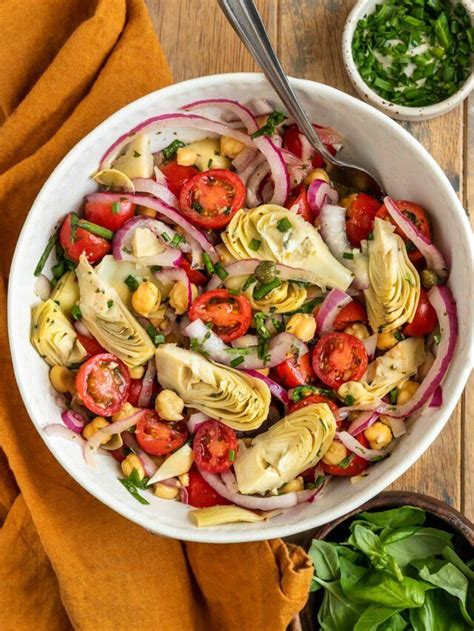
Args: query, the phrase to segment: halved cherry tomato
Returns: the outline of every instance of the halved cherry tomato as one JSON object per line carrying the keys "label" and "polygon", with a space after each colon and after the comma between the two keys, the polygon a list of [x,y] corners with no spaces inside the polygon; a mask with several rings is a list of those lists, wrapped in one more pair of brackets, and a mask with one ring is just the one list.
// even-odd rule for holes
{"label": "halved cherry tomato", "polygon": [[199,319],[205,322],[212,323],[212,329],[224,342],[228,342],[238,338],[245,334],[250,325],[251,319],[251,306],[249,300],[243,295],[233,296],[225,289],[218,289],[205,292],[194,301],[189,312],[189,317],[191,321]]}
{"label": "halved cherry tomato", "polygon": [[311,364],[310,353],[307,353],[295,359],[291,357],[275,367],[275,369],[278,379],[288,388],[292,388],[310,383],[315,377]]}
{"label": "halved cherry tomato", "polygon": [[356,381],[360,379],[366,370],[368,363],[368,356],[365,348],[362,342],[354,336],[344,333],[331,333],[321,338],[316,345],[313,352],[313,369],[320,380],[331,388],[337,388],[344,383],[352,380]]}
{"label": "halved cherry tomato", "polygon": [[[403,200],[396,200],[395,202],[400,211],[404,214],[406,218],[414,224],[421,233],[431,241],[432,236],[430,223],[427,211],[419,205],[409,201]],[[408,240],[404,233],[397,227],[395,232],[401,236],[407,245],[408,256],[412,262],[416,262],[422,260],[423,256],[419,250],[414,246],[412,242]],[[375,215],[379,218],[384,219],[389,219],[394,224],[384,204]]]}
{"label": "halved cherry tomato", "polygon": [[79,341],[85,349],[88,355],[89,356],[93,356],[102,353],[107,353],[106,349],[103,348],[95,338],[86,336],[81,334],[77,333],[77,337]]}
{"label": "halved cherry tomato", "polygon": [[429,301],[426,291],[421,289],[418,305],[412,322],[407,324],[403,329],[403,334],[410,336],[423,336],[432,332],[437,323],[437,314],[433,307]]}
{"label": "halved cherry tomato", "polygon": [[189,483],[187,487],[188,499],[189,506],[190,505],[197,508],[204,508],[219,505],[228,505],[232,503],[221,496],[204,480],[202,476],[196,468],[193,466],[189,472]]}
{"label": "halved cherry tomato", "polygon": [[231,428],[216,420],[209,420],[198,426],[193,442],[193,449],[194,459],[199,469],[213,473],[219,473],[230,469],[235,459],[238,449],[238,444],[235,431]]}
{"label": "halved cherry tomato", "polygon": [[167,183],[169,188],[174,195],[179,198],[183,185],[191,178],[200,173],[198,169],[192,166],[185,166],[179,165],[175,162],[171,162],[168,164],[160,167],[160,169],[166,177]]}
{"label": "halved cherry tomato", "polygon": [[85,252],[87,259],[90,263],[95,263],[105,256],[111,249],[111,243],[105,239],[90,232],[78,226],[73,231],[71,226],[72,214],[69,214],[64,221],[60,229],[59,236],[60,245],[64,250],[67,257],[73,261],[78,262],[81,254]]}
{"label": "halved cherry tomato", "polygon": [[130,376],[127,366],[113,354],[103,353],[94,356],[87,360],[80,368],[76,376],[76,386],[77,392],[84,405],[95,414],[103,416],[109,416],[118,412],[127,398],[130,385]]}
{"label": "halved cherry tomato", "polygon": [[335,320],[333,327],[335,331],[341,331],[353,322],[367,322],[368,320],[367,312],[364,306],[357,300],[353,299],[350,303],[345,306],[338,314]]}
{"label": "halved cherry tomato", "polygon": [[131,379],[129,391],[127,401],[134,407],[138,406],[138,400],[141,392],[142,386],[142,379]]}
{"label": "halved cherry tomato", "polygon": [[[299,137],[300,132],[297,124],[293,124],[288,126],[284,133],[283,140],[283,146],[289,151],[299,158],[301,158],[303,153],[301,141]],[[325,166],[324,158],[317,152],[315,152],[311,160],[313,168],[321,168]],[[333,154],[332,147],[327,147],[332,152]],[[319,126],[314,124],[314,127],[318,128]]]}
{"label": "halved cherry tomato", "polygon": [[338,411],[339,409],[335,402],[330,399],[329,398],[319,394],[312,394],[295,403],[290,404],[289,413],[293,412],[300,409],[312,404],[323,403],[327,404],[331,410],[337,422],[338,416]]}
{"label": "halved cherry tomato", "polygon": [[208,229],[222,228],[228,224],[234,214],[245,205],[246,189],[238,175],[225,169],[210,169],[195,176],[186,182],[182,188],[180,195],[180,205],[182,213],[186,216],[196,225]]}
{"label": "halved cherry tomato", "polygon": [[85,206],[85,217],[90,221],[113,231],[118,229],[127,221],[134,216],[136,205],[125,200],[117,202],[87,202]]}
{"label": "halved cherry tomato", "polygon": [[[351,452],[344,460],[348,464],[345,466],[327,464],[322,461],[323,471],[328,474],[343,477],[350,477],[361,474],[367,467],[369,463],[358,455]],[[364,447],[368,447],[368,442],[363,433],[359,433],[356,438]]]}
{"label": "halved cherry tomato", "polygon": [[354,247],[359,247],[362,240],[367,239],[370,233],[373,229],[373,225],[374,219],[382,203],[375,198],[364,193],[359,193],[352,202],[346,212],[346,230],[349,241]]}
{"label": "halved cherry tomato", "polygon": [[187,259],[183,257],[179,262],[178,266],[182,268],[185,272],[190,281],[196,285],[201,286],[205,285],[208,281],[208,277],[204,274],[198,270],[192,268],[191,265]]}
{"label": "halved cherry tomato", "polygon": [[135,437],[138,443],[143,450],[149,454],[158,456],[161,455],[166,455],[174,451],[183,445],[186,441],[188,437],[188,432],[186,424],[182,421],[174,422],[165,422],[160,420],[156,413],[152,410],[148,410],[136,426]]}
{"label": "halved cherry tomato", "polygon": [[287,208],[296,207],[296,213],[302,216],[306,220],[311,223],[313,222],[314,218],[313,212],[311,210],[307,198],[307,194],[304,185],[300,185],[299,187],[295,189],[288,199],[286,205]]}

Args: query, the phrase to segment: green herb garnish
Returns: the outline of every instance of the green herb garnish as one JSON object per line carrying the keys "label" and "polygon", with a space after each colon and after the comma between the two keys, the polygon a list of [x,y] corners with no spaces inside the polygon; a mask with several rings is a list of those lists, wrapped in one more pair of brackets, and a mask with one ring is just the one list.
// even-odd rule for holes
{"label": "green herb garnish", "polygon": [[91,222],[84,220],[79,220],[77,225],[83,229],[91,233],[101,237],[107,240],[113,240],[114,232],[108,229]]}
{"label": "green herb garnish", "polygon": [[277,224],[277,229],[282,233],[286,232],[292,228],[292,224],[288,218],[284,217],[278,221]]}
{"label": "green herb garnish", "polygon": [[253,251],[258,251],[259,247],[260,249],[261,242],[260,240],[253,238],[255,239],[252,239],[249,245],[249,248]]}
{"label": "green herb garnish", "polygon": [[354,254],[350,252],[344,252],[343,254],[343,258],[346,259],[354,259]]}
{"label": "green herb garnish", "polygon": [[108,300],[107,305],[107,306],[109,309],[113,306],[114,302],[113,300]]}
{"label": "green herb garnish", "polygon": [[252,138],[256,138],[262,136],[272,136],[275,132],[275,128],[285,120],[286,116],[283,112],[273,111],[268,117],[266,123],[260,128],[255,132],[251,134]]}
{"label": "green herb garnish", "polygon": [[163,156],[166,161],[173,159],[177,152],[179,148],[185,147],[185,143],[179,140],[180,139],[175,139],[172,143],[162,150]]}
{"label": "green herb garnish", "polygon": [[146,328],[146,331],[150,338],[156,346],[157,346],[165,342],[165,336],[161,334],[159,334],[156,328],[150,323]]}
{"label": "green herb garnish", "polygon": [[173,237],[170,243],[170,247],[174,248],[178,248],[178,247],[181,243],[185,241],[185,240],[184,236],[178,233],[176,233]]}
{"label": "green herb garnish", "polygon": [[236,454],[235,450],[229,450],[228,455],[229,462],[234,462],[236,457]]}
{"label": "green herb garnish", "polygon": [[112,213],[115,214],[119,214],[121,206],[121,203],[119,202],[113,202],[111,206]]}
{"label": "green herb garnish", "polygon": [[209,275],[213,275],[215,271],[214,265],[213,264],[208,253],[204,252],[202,256],[204,264]]}
{"label": "green herb garnish", "polygon": [[257,284],[253,292],[253,296],[256,300],[260,300],[264,298],[269,293],[274,289],[281,285],[281,281],[277,278],[268,283],[264,284]]}
{"label": "green herb garnish", "polygon": [[39,276],[42,272],[48,258],[53,248],[57,242],[57,233],[55,232],[49,239],[47,244],[40,258],[34,271],[34,276]]}
{"label": "green herb garnish", "polygon": [[228,273],[220,262],[217,262],[214,266],[214,270],[215,274],[222,280],[225,280],[229,275]]}
{"label": "green herb garnish", "polygon": [[245,361],[245,358],[242,356],[238,356],[230,362],[231,367],[235,368]]}
{"label": "green herb garnish", "polygon": [[125,478],[117,478],[120,482],[126,489],[136,500],[142,504],[147,505],[150,503],[139,494],[138,490],[143,490],[147,488],[148,481],[147,477],[140,479],[139,475],[136,469],[133,469],[131,474]]}
{"label": "green herb garnish", "polygon": [[71,309],[71,314],[73,318],[77,321],[80,321],[82,318],[82,313],[79,306],[77,305],[73,305],[73,306]]}
{"label": "green herb garnish", "polygon": [[258,333],[261,337],[268,340],[271,336],[265,323],[266,315],[262,312],[257,312],[254,317],[255,321],[255,327]]}
{"label": "green herb garnish", "polygon": [[124,281],[127,285],[132,293],[133,292],[139,287],[139,283],[137,279],[132,275],[128,275],[125,279]]}

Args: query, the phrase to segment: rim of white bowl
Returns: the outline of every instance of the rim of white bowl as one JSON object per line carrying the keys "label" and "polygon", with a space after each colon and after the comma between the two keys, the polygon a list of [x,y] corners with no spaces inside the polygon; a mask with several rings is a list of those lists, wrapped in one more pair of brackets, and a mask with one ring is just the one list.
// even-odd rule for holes
{"label": "rim of white bowl", "polygon": [[[46,435],[41,429],[41,423],[35,420],[37,415],[29,394],[29,383],[22,369],[21,353],[17,345],[15,331],[15,305],[14,295],[22,263],[23,245],[30,231],[41,225],[40,216],[42,200],[48,196],[56,175],[66,168],[68,163],[81,154],[82,149],[90,140],[90,136],[96,134],[116,121],[120,121],[129,110],[156,99],[158,94],[164,97],[178,89],[191,89],[197,93],[210,85],[232,81],[267,85],[263,75],[258,73],[228,73],[200,77],[169,86],[148,94],[120,109],[92,130],[71,149],[53,171],[41,189],[30,210],[19,237],[12,261],[8,294],[8,332],[14,370],[18,387],[26,408],[34,426],[51,453],[71,477],[95,498],[119,514],[153,533],[181,540],[208,543],[239,543],[264,540],[293,535],[314,528],[338,518],[362,505],[386,488],[402,475],[417,461],[433,442],[446,424],[461,395],[474,363],[474,322],[468,330],[466,344],[468,355],[459,373],[455,386],[445,398],[441,415],[436,425],[431,426],[409,455],[386,475],[359,494],[355,493],[353,499],[344,503],[343,508],[335,506],[328,510],[323,518],[319,515],[307,517],[293,524],[271,525],[271,521],[265,523],[265,529],[259,529],[260,523],[250,524],[247,530],[234,531],[226,526],[209,527],[200,529],[189,522],[189,526],[171,526],[142,518],[142,513],[136,514],[140,507],[131,508],[117,499],[111,498],[99,483],[78,479],[78,475],[61,450],[53,447],[55,438]],[[410,145],[424,156],[436,176],[444,182],[452,205],[467,234],[471,234],[471,228],[465,212],[449,181],[439,165],[424,147],[407,131],[384,114],[362,101],[337,89],[309,80],[289,77],[293,87],[307,93],[315,89],[329,98],[336,93],[351,101],[352,107],[370,115],[390,126]],[[465,264],[473,266],[474,241],[471,237],[471,260]]]}
{"label": "rim of white bowl", "polygon": [[[474,69],[459,90],[443,101],[425,107],[410,107],[398,105],[384,99],[367,84],[360,74],[352,54],[352,41],[357,24],[363,15],[371,13],[376,3],[380,4],[382,0],[358,0],[347,17],[343,31],[342,40],[342,54],[345,67],[350,80],[360,97],[377,108],[381,110],[394,119],[408,121],[419,121],[428,120],[448,113],[468,97],[474,88]],[[467,0],[459,0],[466,10],[474,25],[474,10]]]}

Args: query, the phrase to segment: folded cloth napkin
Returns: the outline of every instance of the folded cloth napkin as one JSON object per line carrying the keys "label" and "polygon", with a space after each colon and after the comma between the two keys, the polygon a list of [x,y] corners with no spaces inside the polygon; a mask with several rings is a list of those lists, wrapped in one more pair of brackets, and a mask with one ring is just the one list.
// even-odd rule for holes
{"label": "folded cloth napkin", "polygon": [[[53,631],[74,628],[83,630],[158,629],[166,631],[251,629],[277,631],[284,628],[305,603],[311,571],[304,550],[275,541],[226,546],[185,543],[155,536],[109,510],[77,485],[52,457],[29,420],[18,393],[13,376],[6,337],[5,296],[1,286],[0,383],[0,559],[0,630],[5,631]],[[152,90],[170,83],[171,77],[142,0],[0,0],[0,262],[6,279],[16,240],[28,210],[45,179],[68,150],[91,129],[118,108]]]}

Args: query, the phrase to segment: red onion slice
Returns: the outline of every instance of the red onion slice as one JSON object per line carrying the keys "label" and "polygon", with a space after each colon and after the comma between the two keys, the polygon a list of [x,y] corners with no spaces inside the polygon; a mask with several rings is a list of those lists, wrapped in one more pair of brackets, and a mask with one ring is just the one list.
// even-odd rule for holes
{"label": "red onion slice", "polygon": [[40,274],[37,279],[34,286],[34,291],[36,295],[40,298],[40,300],[44,301],[48,300],[51,293],[51,285],[49,280],[44,274]]}
{"label": "red onion slice", "polygon": [[155,177],[156,182],[161,185],[167,187],[168,187],[168,184],[166,178],[164,174],[159,168],[159,167],[155,165],[153,169]]}
{"label": "red onion slice", "polygon": [[121,433],[129,429],[137,424],[148,410],[140,410],[129,417],[112,423],[106,427],[100,429],[92,435],[92,436],[87,442],[87,446],[86,451],[95,451],[100,446],[102,439],[108,436]]}
{"label": "red onion slice", "polygon": [[80,434],[70,428],[58,423],[59,424],[51,424],[44,427],[43,430],[47,435],[60,437],[80,445],[84,445],[86,441],[84,439]]}
{"label": "red onion slice", "polygon": [[263,98],[253,98],[247,103],[247,107],[252,111],[254,115],[258,117],[267,115],[273,112],[274,109],[272,105],[267,99]]}
{"label": "red onion slice", "polygon": [[405,235],[421,253],[425,259],[428,268],[436,272],[439,277],[444,280],[447,278],[449,272],[446,262],[442,254],[438,249],[426,236],[422,234],[414,224],[406,218],[404,214],[400,211],[393,200],[388,196],[384,198],[384,203],[387,210],[392,219]]}
{"label": "red onion slice", "polygon": [[390,427],[391,430],[394,437],[397,438],[406,433],[406,425],[404,420],[392,417],[384,416],[383,422]]}
{"label": "red onion slice", "polygon": [[278,383],[266,376],[256,370],[246,370],[247,374],[255,378],[260,379],[267,385],[272,395],[273,396],[281,401],[285,405],[289,405],[289,399],[288,392]]}
{"label": "red onion slice", "polygon": [[186,327],[185,334],[192,339],[196,339],[201,347],[213,360],[228,366],[237,357],[242,357],[243,361],[238,366],[238,370],[254,370],[273,367],[283,362],[296,351],[301,356],[309,353],[306,345],[293,335],[285,332],[277,335],[269,341],[267,354],[269,358],[267,362],[259,358],[257,348],[235,349],[226,345],[212,330],[208,329],[201,320],[197,319]]}
{"label": "red onion slice", "polygon": [[242,179],[242,174],[255,158],[259,154],[257,148],[246,147],[240,152],[232,162],[232,165],[235,169]]}
{"label": "red onion slice", "polygon": [[134,178],[133,182],[136,193],[149,193],[154,197],[161,200],[170,206],[175,208],[179,208],[179,202],[175,195],[164,185],[150,178]]}
{"label": "red onion slice", "polygon": [[362,340],[362,342],[365,348],[368,355],[369,360],[372,361],[375,355],[378,335],[377,334],[373,334],[373,335],[369,337]]}
{"label": "red onion slice", "polygon": [[271,171],[270,166],[267,161],[258,166],[249,178],[247,184],[247,204],[249,208],[253,208],[262,203],[262,199],[259,193],[260,188],[263,181]]}
{"label": "red onion slice", "polygon": [[450,290],[444,286],[434,286],[428,293],[428,298],[437,314],[441,337],[436,357],[424,380],[412,397],[406,404],[397,406],[386,405],[383,414],[393,417],[404,418],[412,415],[429,401],[444,378],[453,357],[458,337],[458,321],[455,301]]}
{"label": "red onion slice", "polygon": [[188,276],[184,270],[179,268],[173,268],[169,269],[163,270],[154,274],[157,280],[159,280],[162,284],[166,285],[172,282],[181,282],[185,284],[187,290],[188,304],[188,309],[193,302],[192,289],[191,283]]}
{"label": "red onion slice", "polygon": [[318,217],[323,206],[330,203],[333,204],[338,204],[339,196],[337,192],[329,183],[322,179],[315,179],[310,185],[307,192],[308,203],[315,216]]}
{"label": "red onion slice", "polygon": [[316,317],[317,329],[320,335],[325,335],[333,331],[333,328],[336,317],[343,308],[352,301],[352,298],[344,292],[335,288],[329,292],[321,306]]}
{"label": "red onion slice", "polygon": [[180,113],[163,114],[149,118],[122,135],[109,147],[101,158],[98,170],[106,169],[110,167],[123,148],[133,140],[133,137],[139,133],[150,133],[160,129],[177,128],[196,128],[200,130],[212,132],[222,136],[229,136],[238,140],[245,145],[252,146],[253,142],[251,138],[246,134],[217,121],[209,119],[205,117],[193,114],[178,112]]}
{"label": "red onion slice", "polygon": [[364,412],[359,414],[357,419],[352,422],[347,431],[350,435],[355,436],[359,434],[364,431],[374,423],[376,422],[380,415],[376,412],[372,411]]}
{"label": "red onion slice", "polygon": [[147,477],[151,478],[157,470],[157,465],[149,455],[140,448],[134,437],[131,433],[126,431],[122,433],[122,438],[125,445],[131,449],[139,459],[143,466],[145,473]]}
{"label": "red onion slice", "polygon": [[107,203],[126,200],[139,205],[149,207],[155,210],[162,216],[168,219],[173,223],[180,226],[189,235],[198,242],[202,249],[208,253],[213,262],[218,262],[218,256],[214,247],[203,233],[193,226],[188,220],[183,217],[179,211],[158,199],[153,198],[140,195],[105,193],[97,193],[87,196],[87,201]]}
{"label": "red onion slice", "polygon": [[442,386],[439,385],[434,392],[429,404],[430,409],[431,408],[435,407],[433,408],[441,407],[443,403],[443,395]]}
{"label": "red onion slice", "polygon": [[74,323],[74,327],[79,334],[89,338],[93,338],[93,337],[90,332],[86,325],[81,321],[75,321]]}
{"label": "red onion slice", "polygon": [[79,434],[81,433],[84,427],[89,421],[81,414],[77,412],[71,410],[67,410],[62,412],[61,416],[62,420],[66,426],[71,430]]}
{"label": "red onion slice", "polygon": [[232,341],[231,340],[231,344],[233,348],[247,348],[253,346],[257,346],[259,341],[258,335],[246,334]]}
{"label": "red onion slice", "polygon": [[347,432],[343,431],[344,432],[337,432],[335,436],[348,450],[366,460],[372,462],[379,460],[385,457],[390,453],[391,449],[375,450],[364,447],[356,438]]}
{"label": "red onion slice", "polygon": [[154,381],[156,374],[156,367],[155,362],[153,358],[148,361],[147,368],[143,378],[142,385],[138,399],[138,407],[143,408],[148,408],[150,404],[153,390]]}
{"label": "red onion slice", "polygon": [[202,413],[195,413],[191,415],[188,420],[187,423],[188,430],[190,434],[194,434],[199,426],[206,421],[211,420],[210,417]]}

